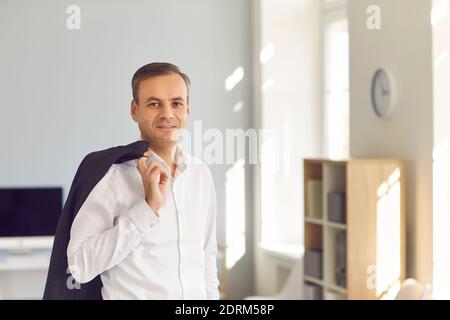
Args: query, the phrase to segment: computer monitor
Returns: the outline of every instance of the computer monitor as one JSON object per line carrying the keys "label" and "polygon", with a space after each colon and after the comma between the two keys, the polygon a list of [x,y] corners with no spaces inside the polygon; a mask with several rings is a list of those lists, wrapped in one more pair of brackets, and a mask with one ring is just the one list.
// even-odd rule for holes
{"label": "computer monitor", "polygon": [[0,248],[15,249],[25,249],[37,247],[51,247],[53,237],[55,233],[58,220],[62,210],[62,188],[0,188]]}

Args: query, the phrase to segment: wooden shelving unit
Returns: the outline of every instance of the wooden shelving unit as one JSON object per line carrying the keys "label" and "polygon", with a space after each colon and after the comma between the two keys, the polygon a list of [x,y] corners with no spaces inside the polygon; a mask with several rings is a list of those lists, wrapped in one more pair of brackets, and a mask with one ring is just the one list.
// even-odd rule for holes
{"label": "wooden shelving unit", "polygon": [[[304,223],[305,249],[311,255],[305,255],[304,278],[305,284],[313,286],[323,299],[378,299],[388,291],[393,289],[405,276],[405,239],[404,174],[403,163],[397,159],[354,159],[346,161],[338,161],[309,159],[304,161],[304,194],[305,212]],[[328,208],[329,194],[344,200],[344,219],[336,221],[329,216],[331,211],[336,212],[336,204]],[[316,276],[306,273],[312,270]],[[372,282],[370,277],[377,279]],[[307,269],[305,263],[310,263]]]}

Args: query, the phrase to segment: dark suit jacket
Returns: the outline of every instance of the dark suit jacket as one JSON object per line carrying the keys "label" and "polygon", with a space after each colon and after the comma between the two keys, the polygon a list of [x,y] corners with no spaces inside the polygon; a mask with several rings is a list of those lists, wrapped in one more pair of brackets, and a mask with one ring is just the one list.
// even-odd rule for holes
{"label": "dark suit jacket", "polygon": [[115,147],[91,153],[86,156],[80,164],[76,173],[58,223],[54,240],[47,280],[44,295],[44,300],[57,299],[102,299],[101,292],[102,285],[100,275],[87,283],[79,284],[79,290],[73,284],[75,283],[68,269],[67,247],[69,242],[71,226],[74,219],[80,208],[93,188],[105,175],[113,164],[139,158],[148,149],[148,142],[140,140],[128,145]]}

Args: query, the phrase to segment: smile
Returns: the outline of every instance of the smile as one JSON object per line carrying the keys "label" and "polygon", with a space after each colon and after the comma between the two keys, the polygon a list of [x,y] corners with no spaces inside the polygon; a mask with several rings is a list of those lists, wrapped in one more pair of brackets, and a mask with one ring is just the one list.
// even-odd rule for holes
{"label": "smile", "polygon": [[175,126],[159,126],[155,128],[158,128],[156,129],[163,130],[172,130],[178,128]]}

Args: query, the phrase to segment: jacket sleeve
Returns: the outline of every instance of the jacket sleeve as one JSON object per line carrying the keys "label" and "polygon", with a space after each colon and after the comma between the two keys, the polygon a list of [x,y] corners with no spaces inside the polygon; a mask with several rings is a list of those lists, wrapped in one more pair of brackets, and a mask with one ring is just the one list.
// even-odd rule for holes
{"label": "jacket sleeve", "polygon": [[152,231],[152,227],[160,222],[158,216],[153,212],[144,199],[138,201],[124,214],[120,214],[120,219],[115,219],[118,215],[117,211],[120,207],[118,198],[119,194],[114,184],[115,165],[107,173],[92,190],[78,212],[71,227],[69,244],[67,250],[68,265],[73,278],[80,283],[87,283],[103,272],[112,268],[126,258],[139,244],[143,236]]}

